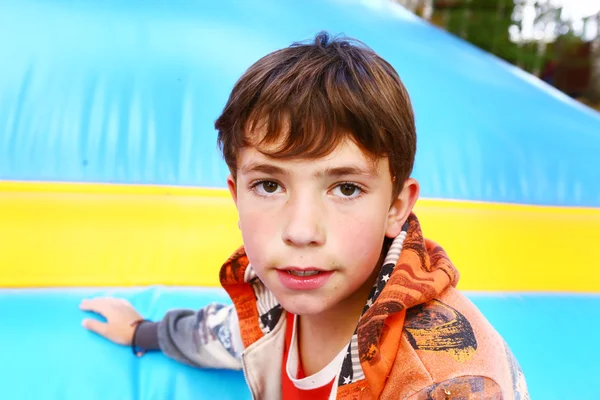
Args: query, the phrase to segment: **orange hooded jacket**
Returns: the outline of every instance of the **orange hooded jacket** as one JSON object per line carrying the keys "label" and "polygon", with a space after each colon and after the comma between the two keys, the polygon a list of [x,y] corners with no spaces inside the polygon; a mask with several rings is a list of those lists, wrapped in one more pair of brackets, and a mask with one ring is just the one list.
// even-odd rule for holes
{"label": "orange hooded jacket", "polygon": [[[353,339],[357,345],[348,347],[350,365],[343,365],[331,398],[344,399],[486,399],[527,400],[528,396],[524,376],[515,358],[502,338],[473,304],[455,288],[459,275],[442,248],[431,241],[423,238],[418,220],[413,213],[409,219],[400,238],[393,242],[372,292],[372,296],[360,319]],[[281,372],[286,319],[284,310],[274,303],[265,308],[263,296],[268,297],[268,291],[251,271],[245,251],[241,247],[222,267],[220,277],[222,285],[229,294],[236,309],[244,349],[242,363],[247,381],[254,399],[281,399]]]}

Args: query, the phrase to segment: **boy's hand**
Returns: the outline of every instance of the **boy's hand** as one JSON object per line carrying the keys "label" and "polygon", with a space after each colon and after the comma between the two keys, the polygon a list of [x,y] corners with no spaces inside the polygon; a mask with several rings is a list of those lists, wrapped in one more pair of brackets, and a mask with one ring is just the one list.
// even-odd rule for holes
{"label": "boy's hand", "polygon": [[103,322],[93,319],[84,319],[82,323],[83,327],[100,335],[110,340],[115,343],[123,345],[131,345],[135,328],[132,323],[143,318],[127,300],[115,298],[96,298],[92,299],[83,299],[80,305],[81,310],[94,312],[104,317],[107,321]]}

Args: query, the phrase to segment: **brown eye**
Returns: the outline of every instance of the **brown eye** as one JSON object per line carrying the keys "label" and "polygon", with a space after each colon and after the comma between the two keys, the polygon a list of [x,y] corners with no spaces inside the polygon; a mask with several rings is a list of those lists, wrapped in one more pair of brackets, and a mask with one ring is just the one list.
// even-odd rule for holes
{"label": "brown eye", "polygon": [[358,188],[355,185],[351,184],[342,184],[340,187],[340,191],[342,194],[342,195],[350,197],[350,196],[354,195]]}
{"label": "brown eye", "polygon": [[270,181],[265,181],[261,183],[263,190],[267,193],[275,193],[277,190],[279,186],[276,182]]}

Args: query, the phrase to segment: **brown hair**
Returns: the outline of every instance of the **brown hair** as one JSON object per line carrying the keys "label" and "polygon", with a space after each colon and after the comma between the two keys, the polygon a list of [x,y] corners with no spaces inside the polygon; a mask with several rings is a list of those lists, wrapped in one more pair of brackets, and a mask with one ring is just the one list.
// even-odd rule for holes
{"label": "brown hair", "polygon": [[[327,33],[320,32],[311,43],[297,43],[269,54],[252,65],[236,83],[222,114],[215,123],[218,134],[218,143],[234,179],[237,171],[237,152],[242,147],[255,146],[266,155],[276,158],[292,158],[313,159],[323,157],[331,152],[348,136],[371,158],[388,156],[390,172],[394,180],[394,197],[398,195],[404,183],[412,171],[416,149],[416,136],[413,112],[408,94],[398,75],[392,66],[361,42],[347,38],[330,38]],[[281,143],[272,151],[260,150],[260,145]],[[258,128],[264,128],[260,138],[248,136]]]}

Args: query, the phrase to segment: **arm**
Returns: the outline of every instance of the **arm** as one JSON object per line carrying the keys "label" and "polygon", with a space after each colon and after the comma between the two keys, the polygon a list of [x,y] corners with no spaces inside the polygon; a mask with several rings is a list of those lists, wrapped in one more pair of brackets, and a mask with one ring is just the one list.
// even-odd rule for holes
{"label": "arm", "polygon": [[136,338],[136,345],[145,350],[147,345],[151,345],[150,349],[160,348],[166,355],[178,361],[192,366],[208,368],[241,369],[241,355],[243,347],[239,331],[237,315],[233,306],[226,306],[219,304],[211,304],[195,312],[188,310],[175,310],[168,312],[160,322],[147,322],[140,325]]}
{"label": "arm", "polygon": [[95,312],[105,317],[107,322],[103,323],[94,319],[87,319],[82,322],[84,327],[116,343],[124,345],[134,345],[146,351],[161,350],[168,356],[176,360],[196,367],[232,369],[241,369],[241,355],[243,348],[239,330],[237,315],[233,306],[226,306],[212,303],[196,312],[189,310],[175,310],[168,312],[160,322],[142,322],[137,329],[131,323],[143,318],[126,300],[110,298],[98,298],[82,301],[80,309]]}

